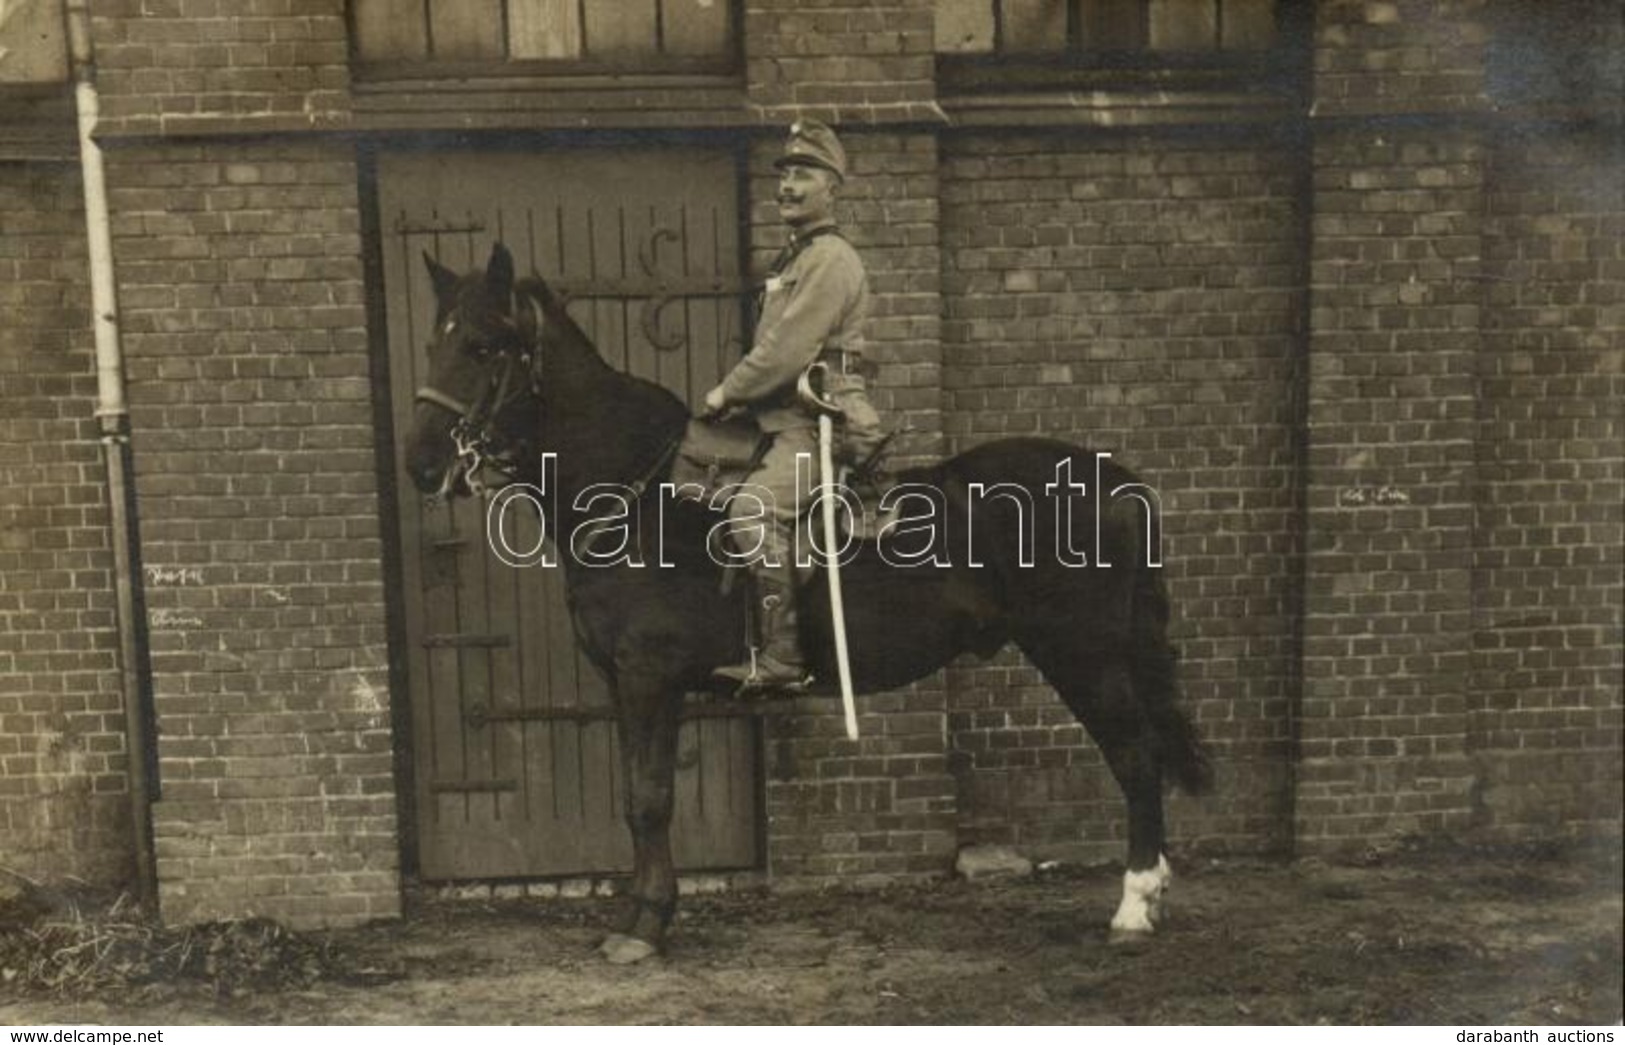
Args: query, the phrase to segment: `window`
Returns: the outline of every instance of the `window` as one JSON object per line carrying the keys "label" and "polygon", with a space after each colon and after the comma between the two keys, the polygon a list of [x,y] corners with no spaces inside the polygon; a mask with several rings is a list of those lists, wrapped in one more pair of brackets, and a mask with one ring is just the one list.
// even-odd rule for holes
{"label": "window", "polygon": [[1272,47],[1276,39],[1275,0],[937,0],[936,48],[940,54],[1034,55],[1060,53],[1262,51]]}
{"label": "window", "polygon": [[1501,107],[1574,112],[1617,110],[1625,91],[1625,8],[1609,0],[1569,0],[1563,4],[1543,0],[1504,0],[1492,10],[1492,31],[1486,63],[1486,85],[1491,98]]}
{"label": "window", "polygon": [[1128,91],[1244,92],[1250,96],[1288,97],[1300,91],[1308,59],[1312,6],[1309,0],[936,0],[935,41],[939,81],[945,95],[958,96],[1014,90],[1077,89]]}
{"label": "window", "polygon": [[68,65],[62,0],[11,0],[0,4],[0,85],[64,83],[68,78]]}
{"label": "window", "polygon": [[394,67],[420,74],[425,66],[455,67],[491,74],[528,71],[723,72],[735,66],[736,4],[730,0],[351,0],[354,58],[363,71],[386,75]]}

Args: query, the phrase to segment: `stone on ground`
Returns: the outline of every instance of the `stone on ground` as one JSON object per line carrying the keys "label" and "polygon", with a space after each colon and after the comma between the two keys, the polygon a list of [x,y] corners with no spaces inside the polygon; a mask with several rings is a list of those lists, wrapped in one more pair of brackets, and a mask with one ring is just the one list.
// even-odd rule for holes
{"label": "stone on ground", "polygon": [[1033,872],[1032,862],[1006,846],[972,846],[960,850],[956,864],[956,872],[967,880],[974,880],[1003,877],[1025,877]]}

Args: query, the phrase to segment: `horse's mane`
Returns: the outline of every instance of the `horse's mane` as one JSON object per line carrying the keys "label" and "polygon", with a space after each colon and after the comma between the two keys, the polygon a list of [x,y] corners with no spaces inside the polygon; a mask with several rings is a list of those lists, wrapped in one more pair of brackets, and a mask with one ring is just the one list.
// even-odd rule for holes
{"label": "horse's mane", "polygon": [[541,276],[535,273],[514,283],[516,293],[529,296],[541,306],[547,323],[563,330],[565,338],[602,369],[601,378],[610,384],[622,402],[616,404],[634,430],[638,429],[671,437],[682,430],[690,416],[688,408],[678,396],[658,383],[618,370],[605,361],[592,340],[568,313],[565,300],[551,288]]}
{"label": "horse's mane", "polygon": [[546,282],[539,274],[533,272],[530,276],[515,280],[514,289],[516,293],[529,296],[538,302],[547,314],[549,319],[556,319],[562,324],[567,325],[577,337],[590,344],[585,335],[568,315],[564,301]]}

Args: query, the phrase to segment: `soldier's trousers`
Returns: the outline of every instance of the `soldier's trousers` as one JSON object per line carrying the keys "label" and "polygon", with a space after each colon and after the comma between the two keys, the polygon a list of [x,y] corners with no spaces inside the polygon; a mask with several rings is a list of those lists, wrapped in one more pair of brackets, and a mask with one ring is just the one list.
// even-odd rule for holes
{"label": "soldier's trousers", "polygon": [[794,533],[799,515],[811,508],[819,480],[819,456],[817,428],[799,427],[777,432],[759,468],[747,478],[744,488],[728,502],[731,534],[736,552],[749,558],[752,568],[789,569],[794,565]]}
{"label": "soldier's trousers", "polygon": [[[745,554],[753,547],[759,551],[758,562],[787,567],[795,564],[794,534],[799,515],[811,510],[820,481],[818,430],[815,423],[808,427],[793,427],[773,434],[773,441],[758,470],[747,479],[747,491],[754,485],[756,497],[738,495],[729,502],[730,529],[737,547]],[[836,462],[862,463],[880,443],[883,435],[878,415],[869,401],[861,377],[833,374],[827,391],[844,412],[844,418],[836,424]],[[752,538],[760,532],[760,543]]]}

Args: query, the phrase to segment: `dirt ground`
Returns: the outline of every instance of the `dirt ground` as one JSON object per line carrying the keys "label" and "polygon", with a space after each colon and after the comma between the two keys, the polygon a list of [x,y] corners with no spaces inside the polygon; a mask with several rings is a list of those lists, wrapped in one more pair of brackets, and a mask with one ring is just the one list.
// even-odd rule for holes
{"label": "dirt ground", "polygon": [[949,881],[864,892],[737,893],[686,899],[666,955],[638,967],[610,967],[593,954],[612,900],[416,901],[407,919],[343,932],[292,935],[269,923],[235,923],[179,938],[170,929],[105,969],[50,987],[51,967],[117,943],[95,936],[27,963],[61,910],[0,923],[0,1024],[231,1024],[854,1024],[1333,1023],[1514,1024],[1615,1023],[1621,1019],[1621,870],[1618,845],[1581,851],[1458,849],[1375,854],[1355,865],[1177,858],[1170,919],[1158,937],[1141,945],[1110,945],[1105,928],[1118,896],[1118,877],[1107,869],[1056,868],[1021,880]]}

